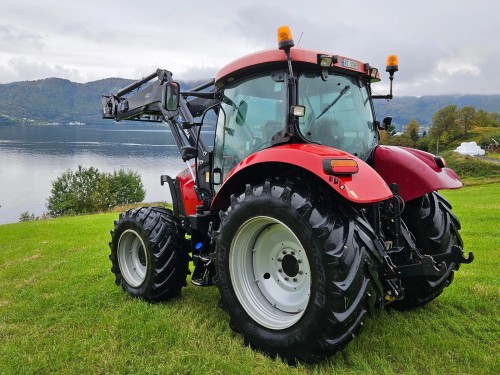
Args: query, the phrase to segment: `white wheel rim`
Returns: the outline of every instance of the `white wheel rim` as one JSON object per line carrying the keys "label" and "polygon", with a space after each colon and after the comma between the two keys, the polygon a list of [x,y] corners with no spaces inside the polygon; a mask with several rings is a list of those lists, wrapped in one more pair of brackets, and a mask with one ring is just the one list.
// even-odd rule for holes
{"label": "white wheel rim", "polygon": [[309,302],[311,287],[311,272],[307,256],[299,240],[290,228],[279,220],[264,215],[250,219],[239,228],[232,241],[229,260],[230,274],[231,281],[238,300],[251,318],[259,324],[270,329],[277,330],[288,328],[297,322],[303,315]]}
{"label": "white wheel rim", "polygon": [[129,229],[122,233],[119,240],[117,252],[119,268],[123,277],[128,284],[133,287],[139,287],[144,282],[146,274],[148,262],[147,259],[144,242],[137,232]]}

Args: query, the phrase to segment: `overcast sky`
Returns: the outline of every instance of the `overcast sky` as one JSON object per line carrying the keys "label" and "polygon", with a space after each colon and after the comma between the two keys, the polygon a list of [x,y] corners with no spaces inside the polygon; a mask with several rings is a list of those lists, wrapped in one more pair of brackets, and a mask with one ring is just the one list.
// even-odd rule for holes
{"label": "overcast sky", "polygon": [[500,35],[500,0],[416,0],[412,1],[360,0],[305,0],[272,1],[250,0],[241,1],[141,0],[43,0],[0,0],[0,83],[56,77],[66,78],[75,82],[86,82],[111,77],[138,79],[161,67],[172,71],[177,79],[212,78],[218,69],[240,56],[263,49],[277,47],[276,30],[280,25],[290,25],[296,45],[303,48],[318,49],[368,62],[382,71],[383,82],[373,86],[377,92],[384,93],[388,80],[384,71],[387,54],[398,54],[400,70],[395,77],[394,95],[476,94],[500,94]]}

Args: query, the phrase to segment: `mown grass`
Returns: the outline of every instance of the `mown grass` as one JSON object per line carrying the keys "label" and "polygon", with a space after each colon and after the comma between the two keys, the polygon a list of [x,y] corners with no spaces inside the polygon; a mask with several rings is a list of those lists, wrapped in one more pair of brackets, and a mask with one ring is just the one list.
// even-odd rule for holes
{"label": "mown grass", "polygon": [[182,297],[166,303],[152,305],[130,297],[115,285],[108,258],[109,230],[118,214],[112,213],[4,225],[0,226],[0,373],[9,374],[31,373],[182,374],[411,374],[500,374],[500,363],[500,183],[468,186],[460,190],[444,192],[463,224],[462,234],[468,251],[474,251],[476,259],[472,264],[463,266],[456,275],[454,283],[436,300],[424,307],[407,313],[377,311],[367,320],[362,333],[343,351],[319,364],[290,367],[278,360],[274,360],[245,346],[240,336],[231,332],[226,314],[217,307],[218,293],[215,288],[201,288],[190,285],[183,290]]}

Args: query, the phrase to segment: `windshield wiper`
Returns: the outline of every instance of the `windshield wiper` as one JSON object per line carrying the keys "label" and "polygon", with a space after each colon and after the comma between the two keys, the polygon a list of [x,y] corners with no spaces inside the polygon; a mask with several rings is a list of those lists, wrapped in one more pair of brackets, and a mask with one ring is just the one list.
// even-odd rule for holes
{"label": "windshield wiper", "polygon": [[338,102],[338,100],[350,89],[350,85],[346,85],[336,98],[332,101],[332,103],[327,106],[316,118],[316,121]]}

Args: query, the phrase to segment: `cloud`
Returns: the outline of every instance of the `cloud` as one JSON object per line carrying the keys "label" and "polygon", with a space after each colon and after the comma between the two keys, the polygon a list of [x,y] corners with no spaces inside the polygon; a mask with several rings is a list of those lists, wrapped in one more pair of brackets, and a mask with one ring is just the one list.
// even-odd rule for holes
{"label": "cloud", "polygon": [[469,62],[462,61],[458,59],[452,59],[448,60],[444,59],[446,60],[441,60],[436,68],[436,72],[441,74],[445,74],[449,76],[458,75],[472,75],[476,76],[480,74],[480,70],[477,65]]}
{"label": "cloud", "polygon": [[487,51],[483,52],[481,47],[476,45],[477,46],[462,46],[459,48],[454,50],[447,56],[441,57],[437,62],[435,70],[435,75],[452,77],[453,76],[462,76],[467,75],[478,76],[481,72],[481,68],[480,68],[484,61],[484,56]]}
{"label": "cloud", "polygon": [[25,49],[34,49],[39,51],[42,50],[45,44],[41,35],[32,32],[27,30],[4,24],[0,24],[0,51],[13,52],[17,51],[21,51]]}
{"label": "cloud", "polygon": [[8,82],[30,80],[36,80],[42,78],[46,78],[55,77],[68,79],[72,81],[81,81],[82,79],[81,75],[76,69],[66,68],[60,65],[51,65],[44,63],[29,61],[23,57],[19,57],[17,58],[13,58],[5,65],[0,65],[0,75]]}
{"label": "cloud", "polygon": [[286,4],[259,0],[236,1],[220,0],[215,8],[212,3],[192,0],[150,0],[146,5],[136,2],[88,0],[77,2],[50,0],[40,2],[17,0],[3,3],[0,15],[0,82],[44,78],[57,75],[80,82],[115,76],[133,79],[148,74],[158,68],[166,68],[173,72],[176,79],[212,78],[216,71],[229,62],[242,56],[266,48],[276,48],[276,28],[282,25],[290,25],[295,41],[302,48],[310,48],[359,59],[379,68],[383,81],[373,87],[383,94],[388,88],[388,78],[384,73],[386,55],[393,54],[399,55],[400,69],[394,81],[395,95],[424,95],[442,93],[500,93],[500,81],[495,62],[500,60],[500,45],[497,41],[500,2],[491,0],[455,1],[453,5],[433,0],[395,3],[391,0],[379,0],[374,7],[373,1],[360,0],[354,5],[350,2],[337,2],[289,0]]}
{"label": "cloud", "polygon": [[214,66],[207,66],[205,67],[201,67],[191,68],[179,73],[174,75],[174,78],[177,78],[181,80],[209,80],[215,77],[218,70],[218,68]]}

